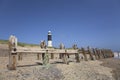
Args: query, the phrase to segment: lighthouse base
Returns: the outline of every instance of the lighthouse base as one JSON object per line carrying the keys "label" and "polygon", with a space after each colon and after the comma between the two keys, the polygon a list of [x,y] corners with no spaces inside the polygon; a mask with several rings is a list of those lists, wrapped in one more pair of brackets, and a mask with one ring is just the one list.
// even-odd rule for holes
{"label": "lighthouse base", "polygon": [[48,41],[48,47],[52,47],[52,41]]}

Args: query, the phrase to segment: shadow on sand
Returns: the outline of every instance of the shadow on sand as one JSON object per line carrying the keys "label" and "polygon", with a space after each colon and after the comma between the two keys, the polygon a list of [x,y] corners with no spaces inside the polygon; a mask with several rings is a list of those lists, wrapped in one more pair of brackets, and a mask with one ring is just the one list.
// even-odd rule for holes
{"label": "shadow on sand", "polygon": [[[52,63],[50,64],[66,64],[64,62],[56,61]],[[73,62],[75,61],[68,61],[68,63]]]}
{"label": "shadow on sand", "polygon": [[44,65],[42,63],[38,62],[36,62],[36,64],[24,65],[20,65],[16,67],[26,67],[35,66]]}
{"label": "shadow on sand", "polygon": [[[43,63],[39,62],[34,63],[36,64],[24,65],[19,65],[16,67],[25,67],[36,66],[43,65]],[[56,61],[52,63],[49,64],[66,64],[64,62]],[[73,61],[69,61],[69,63],[71,62],[75,62]]]}

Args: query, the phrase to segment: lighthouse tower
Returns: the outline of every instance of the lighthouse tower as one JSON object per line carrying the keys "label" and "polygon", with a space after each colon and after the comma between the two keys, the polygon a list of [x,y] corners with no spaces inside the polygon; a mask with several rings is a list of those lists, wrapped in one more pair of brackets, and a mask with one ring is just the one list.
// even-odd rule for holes
{"label": "lighthouse tower", "polygon": [[51,31],[48,31],[48,47],[52,47],[52,36]]}

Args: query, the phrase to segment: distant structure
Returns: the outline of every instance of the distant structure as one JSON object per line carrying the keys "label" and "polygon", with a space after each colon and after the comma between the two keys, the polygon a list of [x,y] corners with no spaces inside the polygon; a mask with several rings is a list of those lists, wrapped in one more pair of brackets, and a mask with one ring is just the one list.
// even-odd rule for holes
{"label": "distant structure", "polygon": [[51,31],[48,31],[48,47],[52,47],[52,36]]}

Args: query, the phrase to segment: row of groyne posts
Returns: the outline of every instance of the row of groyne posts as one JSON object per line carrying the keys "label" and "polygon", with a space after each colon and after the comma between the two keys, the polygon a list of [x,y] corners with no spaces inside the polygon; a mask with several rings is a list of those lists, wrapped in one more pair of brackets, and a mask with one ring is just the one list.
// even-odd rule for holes
{"label": "row of groyne posts", "polygon": [[[16,70],[17,66],[17,62],[18,60],[22,60],[22,56],[21,54],[29,53],[33,53],[35,54],[36,52],[38,61],[40,58],[40,54],[42,54],[41,58],[42,56],[43,65],[45,65],[49,63],[49,55],[51,55],[51,59],[54,59],[54,54],[59,54],[59,59],[62,59],[63,61],[63,63],[68,64],[69,64],[68,57],[69,59],[70,55],[75,55],[76,62],[80,62],[81,58],[82,59],[86,61],[91,60],[97,60],[101,59],[114,57],[114,55],[112,51],[113,50],[107,49],[103,49],[93,48],[87,47],[87,49],[82,48],[78,49],[80,48],[77,48],[77,45],[73,45],[73,48],[71,49],[65,49],[64,45],[62,44],[60,44],[60,48],[58,49],[50,48],[46,48],[44,42],[42,45],[40,49],[35,49],[37,50],[30,48],[32,49],[27,50],[23,49],[19,49],[17,46],[17,38],[14,36],[10,36],[9,41],[9,64],[7,66],[9,70]],[[80,57],[80,54],[84,55],[82,56],[84,57]]]}

